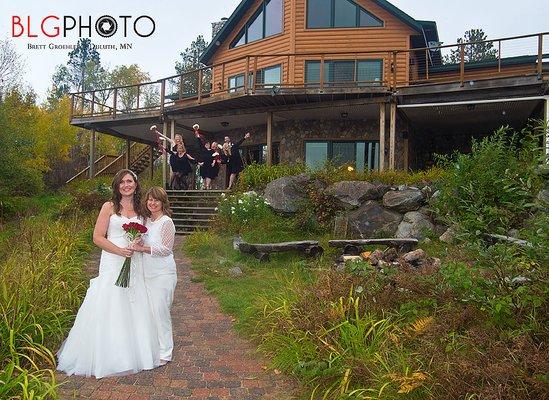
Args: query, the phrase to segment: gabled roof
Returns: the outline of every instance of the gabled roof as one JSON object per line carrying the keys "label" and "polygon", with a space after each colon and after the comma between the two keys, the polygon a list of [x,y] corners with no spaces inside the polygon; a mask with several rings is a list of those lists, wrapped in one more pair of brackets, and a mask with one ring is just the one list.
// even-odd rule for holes
{"label": "gabled roof", "polygon": [[[253,4],[257,0],[242,0],[240,3],[216,35],[200,57],[200,61],[204,64],[208,64],[211,58],[217,49],[230,34],[238,23],[244,16],[246,12]],[[422,33],[423,28],[422,24],[386,0],[372,0],[387,11],[396,17],[419,33]]]}

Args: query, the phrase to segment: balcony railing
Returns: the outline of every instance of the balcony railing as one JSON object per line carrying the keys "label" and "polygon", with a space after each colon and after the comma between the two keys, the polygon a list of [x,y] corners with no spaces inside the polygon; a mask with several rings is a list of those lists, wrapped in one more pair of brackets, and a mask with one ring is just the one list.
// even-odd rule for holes
{"label": "balcony railing", "polygon": [[[549,32],[488,40],[478,42],[402,50],[381,49],[376,51],[354,52],[262,54],[244,56],[152,82],[89,91],[72,94],[71,116],[75,118],[103,116],[114,119],[129,115],[146,113],[161,114],[166,108],[200,103],[235,95],[268,93],[272,95],[301,92],[328,93],[352,91],[360,92],[391,91],[401,87],[438,83],[458,83],[462,86],[469,81],[507,77],[534,76],[541,80],[548,75],[544,65],[549,59]],[[273,78],[272,71],[280,66],[280,79]],[[489,51],[478,57],[478,49],[488,47]]]}

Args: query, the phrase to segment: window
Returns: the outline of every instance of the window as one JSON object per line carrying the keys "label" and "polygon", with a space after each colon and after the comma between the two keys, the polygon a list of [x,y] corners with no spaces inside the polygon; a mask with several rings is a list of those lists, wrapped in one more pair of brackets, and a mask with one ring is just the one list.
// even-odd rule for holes
{"label": "window", "polygon": [[[335,83],[354,82],[356,76],[356,82],[360,85],[368,86],[369,85],[379,85],[382,80],[382,70],[383,60],[353,60],[349,61],[343,60],[339,61],[331,60],[324,62],[324,83],[331,84]],[[305,66],[305,82],[308,84],[318,84],[320,81],[320,61],[306,61]]]}
{"label": "window", "polygon": [[229,47],[232,48],[271,36],[282,32],[283,10],[283,0],[264,0],[254,15],[250,19],[232,42]]}
{"label": "window", "polygon": [[281,74],[282,70],[281,65],[276,65],[278,66],[269,67],[256,71],[256,84],[258,88],[270,88],[273,86],[281,83]]}
{"label": "window", "polygon": [[332,28],[367,27],[383,27],[383,21],[367,11],[351,0],[307,0],[307,28]]}
{"label": "window", "polygon": [[[241,155],[246,165],[253,163],[261,164],[266,163],[267,157],[267,144],[261,144],[259,145],[245,146],[241,146],[240,151],[241,151]],[[272,143],[272,164],[279,164],[279,143]]]}
{"label": "window", "polygon": [[[269,67],[262,69],[256,71],[256,88],[270,88],[281,83],[282,66],[280,64],[275,66]],[[228,78],[228,91],[231,93],[244,89],[244,74],[240,74]],[[253,74],[251,71],[248,75],[248,84],[249,88],[252,88],[253,82]]]}
{"label": "window", "polygon": [[235,92],[239,89],[242,89],[244,86],[244,74],[234,76],[230,77],[229,76],[228,83],[229,92]]}
{"label": "window", "polygon": [[331,161],[336,165],[354,165],[357,171],[371,170],[375,170],[379,169],[379,141],[307,141],[305,144],[305,161],[308,167],[312,169],[319,169],[323,167],[327,161]]}

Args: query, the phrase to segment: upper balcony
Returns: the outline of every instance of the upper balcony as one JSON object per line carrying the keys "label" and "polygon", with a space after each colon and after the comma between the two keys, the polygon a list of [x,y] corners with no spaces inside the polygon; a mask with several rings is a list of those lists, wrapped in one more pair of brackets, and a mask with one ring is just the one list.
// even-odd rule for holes
{"label": "upper balcony", "polygon": [[[88,127],[95,123],[140,120],[157,120],[160,115],[184,113],[198,114],[206,112],[265,108],[305,103],[362,98],[383,97],[395,93],[419,93],[427,91],[470,89],[473,81],[479,87],[497,87],[511,84],[515,86],[547,80],[549,68],[549,32],[497,39],[480,42],[404,50],[356,52],[271,54],[252,54],[195,70],[181,75],[175,75],[152,82],[95,90],[72,94],[71,123]],[[472,55],[475,46],[492,43],[493,56],[477,62]],[[452,64],[442,64],[442,56],[452,52],[459,62]]]}

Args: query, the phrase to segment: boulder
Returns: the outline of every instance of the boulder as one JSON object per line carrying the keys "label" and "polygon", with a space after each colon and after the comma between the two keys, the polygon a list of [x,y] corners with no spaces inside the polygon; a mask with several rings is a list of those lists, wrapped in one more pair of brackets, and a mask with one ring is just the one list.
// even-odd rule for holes
{"label": "boulder", "polygon": [[333,184],[326,189],[326,193],[330,194],[340,201],[345,208],[354,208],[359,206],[366,201],[380,199],[389,190],[389,186],[384,184],[361,181],[342,181]]}
{"label": "boulder", "polygon": [[393,191],[388,191],[383,197],[383,206],[390,209],[403,213],[411,211],[416,211],[423,205],[425,201],[425,197],[421,191],[416,189],[407,189],[403,190]]}
{"label": "boulder", "polygon": [[455,239],[455,232],[452,228],[448,228],[439,238],[440,241],[451,244]]}
{"label": "boulder", "polygon": [[378,237],[381,235],[393,236],[402,220],[402,215],[396,212],[388,210],[384,208],[374,201],[368,201],[361,206],[348,214],[348,227],[349,233],[355,237],[366,238]]}
{"label": "boulder", "polygon": [[417,264],[419,263],[426,258],[426,254],[424,250],[420,249],[416,249],[416,250],[410,252],[403,255],[403,259],[408,263],[413,264]]}
{"label": "boulder", "polygon": [[435,227],[426,215],[420,212],[416,211],[412,211],[405,214],[403,220],[399,225],[395,236],[398,238],[413,238],[421,240],[424,239],[426,231],[433,231]]}
{"label": "boulder", "polygon": [[310,176],[307,174],[302,174],[295,176],[288,176],[277,179],[267,184],[264,194],[264,198],[275,211],[286,213],[296,213],[301,210],[302,210],[307,199],[307,187],[310,181]]}

